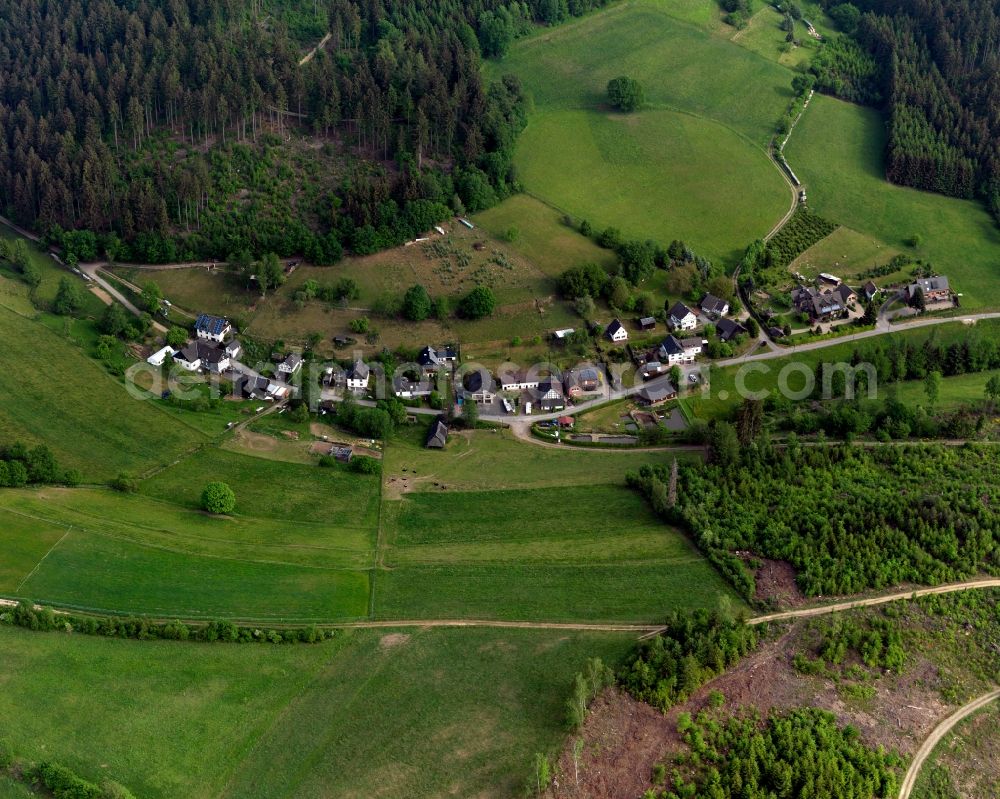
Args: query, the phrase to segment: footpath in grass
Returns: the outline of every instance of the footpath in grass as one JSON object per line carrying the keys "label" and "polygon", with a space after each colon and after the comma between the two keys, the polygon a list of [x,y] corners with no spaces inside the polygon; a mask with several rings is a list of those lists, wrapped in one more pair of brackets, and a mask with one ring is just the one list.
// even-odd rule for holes
{"label": "footpath in grass", "polygon": [[556,750],[564,737],[563,704],[573,677],[593,655],[615,664],[632,644],[633,636],[606,634],[558,634],[526,630],[354,631],[322,644],[293,646],[197,644],[157,641],[143,642],[43,633],[0,627],[0,647],[5,657],[5,689],[0,694],[0,718],[18,720],[0,730],[25,757],[60,761],[90,780],[115,779],[145,799],[216,799],[220,797],[310,799],[317,796],[414,797],[520,795],[535,752]]}
{"label": "footpath in grass", "polygon": [[[963,310],[1000,308],[1000,283],[997,279],[1000,260],[1000,230],[980,202],[956,199],[891,184],[884,179],[885,123],[879,112],[817,94],[799,123],[784,153],[808,188],[810,208],[826,218],[869,235],[892,248],[903,250],[931,263],[935,270],[949,277],[953,290],[961,293]],[[916,234],[921,238],[919,248],[910,248],[907,241]]]}

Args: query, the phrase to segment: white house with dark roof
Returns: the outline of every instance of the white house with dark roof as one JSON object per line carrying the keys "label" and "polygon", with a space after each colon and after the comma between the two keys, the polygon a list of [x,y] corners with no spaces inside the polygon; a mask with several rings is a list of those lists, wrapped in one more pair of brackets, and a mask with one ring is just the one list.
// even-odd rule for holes
{"label": "white house with dark roof", "polygon": [[277,368],[278,374],[281,378],[287,381],[302,367],[303,361],[301,355],[294,353],[289,353],[284,360],[279,363]]}
{"label": "white house with dark roof", "polygon": [[605,335],[613,342],[618,343],[622,343],[628,340],[628,332],[620,320],[616,318],[608,326],[605,331]]}
{"label": "white house with dark roof", "polygon": [[536,391],[538,405],[543,411],[548,412],[555,410],[562,410],[565,406],[565,399],[562,382],[555,378],[548,378],[540,383]]}
{"label": "white house with dark roof", "polygon": [[703,345],[702,339],[696,338],[679,339],[671,334],[661,344],[657,352],[660,362],[671,366],[676,364],[693,362],[702,351]]}
{"label": "white house with dark roof", "polygon": [[227,319],[207,314],[200,314],[197,318],[195,324],[195,332],[198,339],[223,343],[233,330],[231,324]]}
{"label": "white house with dark roof", "polygon": [[503,372],[499,375],[500,391],[520,391],[539,388],[540,379],[539,376],[530,374],[529,372],[522,370],[514,372]]}
{"label": "white house with dark roof", "polygon": [[668,320],[673,330],[692,330],[696,328],[698,323],[697,316],[683,302],[678,302],[673,305],[668,313]]}
{"label": "white house with dark roof", "polygon": [[346,386],[348,390],[355,392],[365,391],[368,386],[370,378],[370,367],[359,358],[347,371],[346,376]]}
{"label": "white house with dark roof", "polygon": [[722,317],[729,313],[729,303],[707,292],[701,301],[700,306],[702,311],[709,316],[718,317]]}
{"label": "white house with dark roof", "polygon": [[410,399],[426,397],[432,393],[432,387],[430,382],[426,381],[414,381],[408,378],[404,375],[393,377],[393,391],[395,396],[402,399]]}

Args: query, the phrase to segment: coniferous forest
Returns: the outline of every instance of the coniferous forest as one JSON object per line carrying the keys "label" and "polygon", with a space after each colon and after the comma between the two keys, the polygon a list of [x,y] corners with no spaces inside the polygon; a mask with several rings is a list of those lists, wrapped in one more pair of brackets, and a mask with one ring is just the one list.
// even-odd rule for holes
{"label": "coniferous forest", "polygon": [[[196,257],[224,257],[235,251],[302,253],[319,264],[334,262],[345,247],[363,254],[397,244],[451,212],[480,210],[508,194],[513,186],[511,150],[526,117],[521,87],[512,77],[487,86],[480,73],[480,58],[502,55],[512,40],[538,24],[552,24],[601,4],[605,0],[473,0],[362,0],[128,0],[43,0],[29,4],[0,0],[0,132],[0,208],[6,215],[64,245],[79,256],[159,261]],[[328,38],[311,59],[308,51],[329,33]],[[301,152],[289,151],[289,142],[302,142]]]}
{"label": "coniferous forest", "polygon": [[854,101],[887,103],[889,124],[886,176],[892,182],[963,198],[983,197],[996,217],[1000,218],[1000,8],[991,0],[853,0],[849,3],[829,0],[823,4],[865,51],[859,54],[852,45],[836,44],[816,62],[820,87]]}

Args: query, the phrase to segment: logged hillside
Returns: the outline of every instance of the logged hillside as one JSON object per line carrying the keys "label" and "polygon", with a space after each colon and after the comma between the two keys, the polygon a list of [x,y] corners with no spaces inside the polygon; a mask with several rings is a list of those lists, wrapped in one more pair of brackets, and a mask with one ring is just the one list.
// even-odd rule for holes
{"label": "logged hillside", "polygon": [[850,47],[839,44],[819,62],[820,84],[848,99],[870,101],[881,96],[888,103],[889,119],[886,176],[891,182],[964,198],[980,196],[987,200],[994,215],[1000,217],[1000,9],[993,0],[853,0],[852,4],[832,0],[823,4],[874,59],[866,60]]}
{"label": "logged hillside", "polygon": [[[56,0],[28,4],[0,0],[0,132],[0,209],[20,223],[52,235],[84,259],[102,254],[163,262],[182,257],[223,257],[237,250],[303,252],[319,264],[335,261],[344,247],[368,253],[400,242],[453,210],[480,210],[510,192],[512,144],[525,121],[518,82],[503,79],[488,87],[480,77],[480,56],[502,55],[512,39],[539,23],[554,24],[570,13],[581,14],[602,0],[508,2],[504,0],[370,0],[266,0],[153,0],[144,3]],[[80,229],[99,234],[62,238],[60,230]],[[314,57],[305,56],[321,40]]]}

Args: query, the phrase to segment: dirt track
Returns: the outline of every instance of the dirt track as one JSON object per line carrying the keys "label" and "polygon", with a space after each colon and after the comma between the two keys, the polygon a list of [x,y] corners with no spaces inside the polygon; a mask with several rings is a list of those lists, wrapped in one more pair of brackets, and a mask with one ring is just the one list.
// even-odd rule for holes
{"label": "dirt track", "polygon": [[967,703],[941,722],[931,733],[917,751],[904,777],[899,794],[899,799],[909,799],[921,768],[936,746],[952,729],[955,725],[1000,697],[1000,689],[996,689]]}

